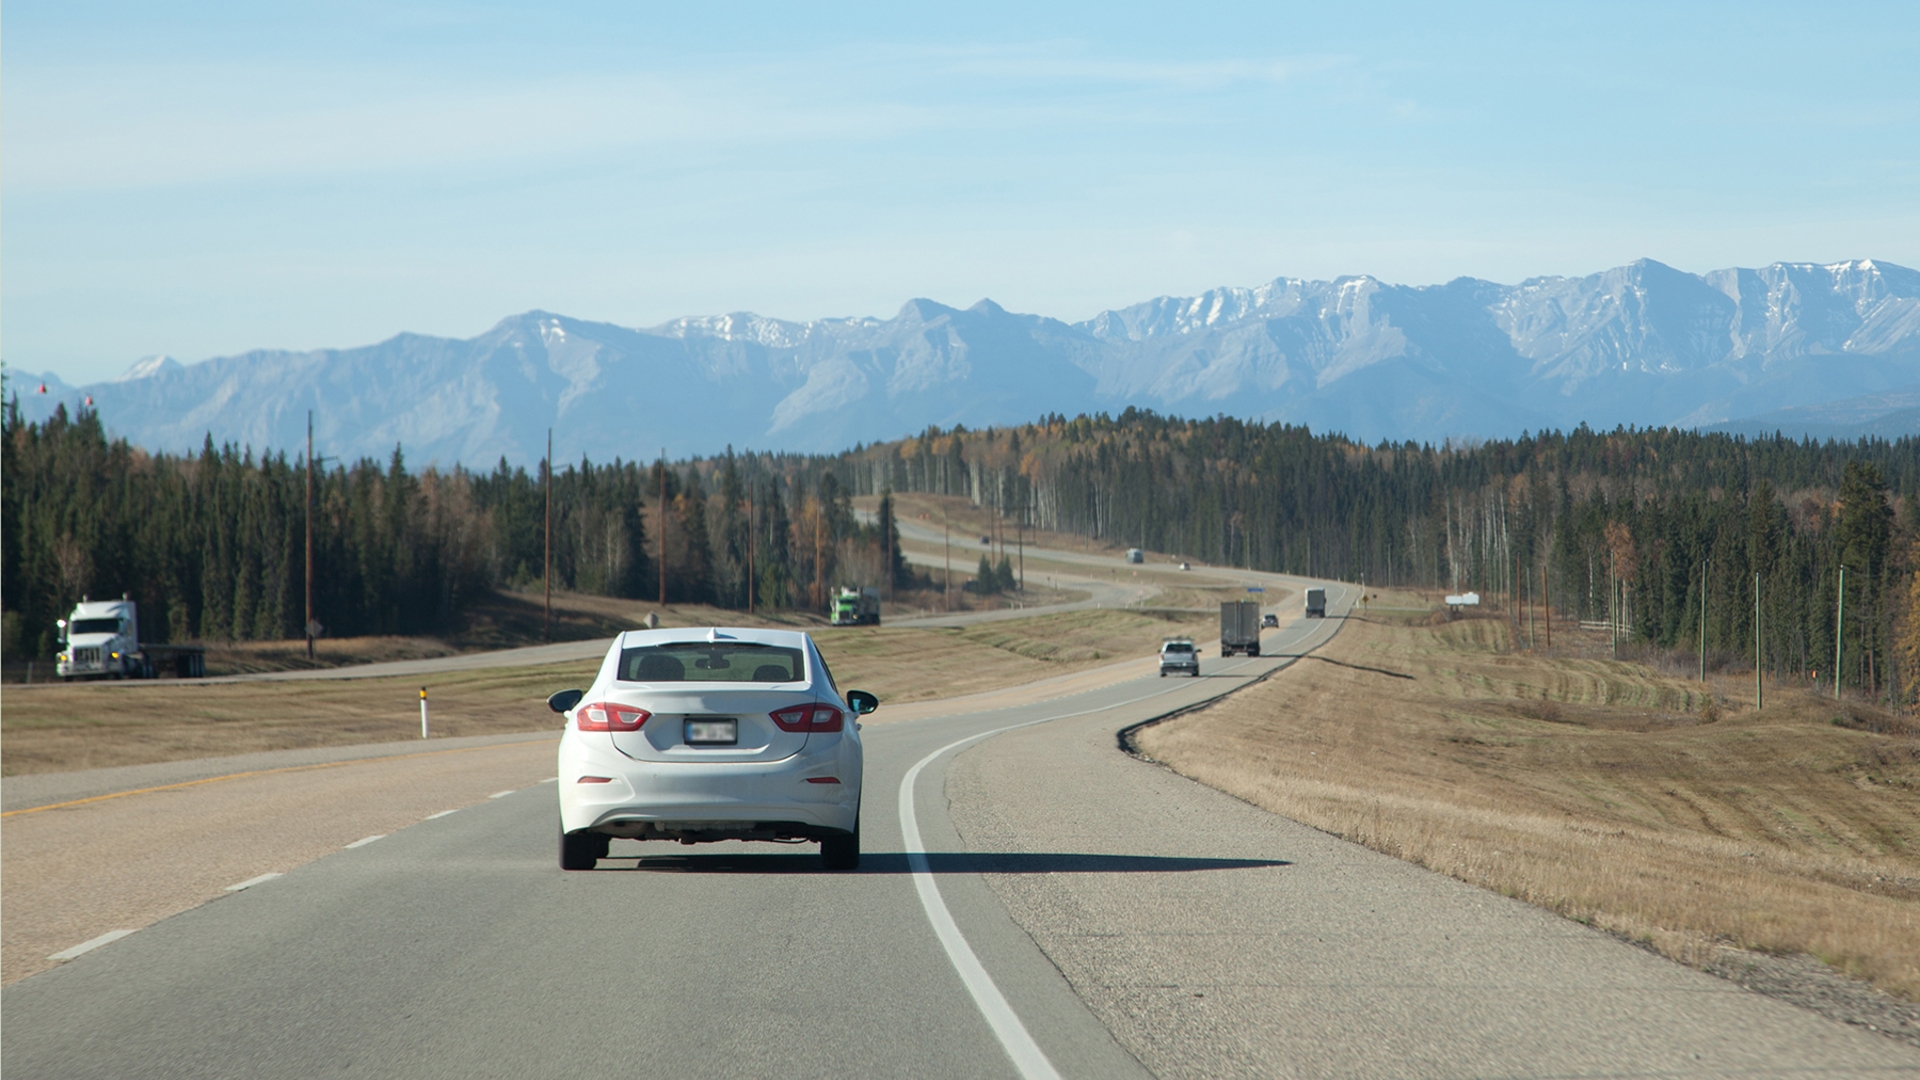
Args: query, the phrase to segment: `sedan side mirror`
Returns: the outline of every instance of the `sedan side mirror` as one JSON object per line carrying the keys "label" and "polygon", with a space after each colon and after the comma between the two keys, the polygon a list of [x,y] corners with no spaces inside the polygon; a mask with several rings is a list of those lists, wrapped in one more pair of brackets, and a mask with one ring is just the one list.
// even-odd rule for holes
{"label": "sedan side mirror", "polygon": [[850,708],[858,715],[870,714],[877,710],[879,703],[879,699],[871,693],[859,690],[849,690],[846,695],[846,701]]}
{"label": "sedan side mirror", "polygon": [[576,706],[584,698],[584,691],[579,689],[566,689],[558,692],[550,696],[547,700],[548,707],[556,713],[564,713]]}

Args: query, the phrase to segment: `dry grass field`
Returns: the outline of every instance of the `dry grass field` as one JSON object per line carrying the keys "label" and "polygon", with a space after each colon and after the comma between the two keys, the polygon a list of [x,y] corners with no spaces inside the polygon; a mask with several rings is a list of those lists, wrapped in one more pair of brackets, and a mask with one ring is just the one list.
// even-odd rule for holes
{"label": "dry grass field", "polygon": [[[533,731],[559,724],[543,701],[555,689],[585,685],[599,665],[597,660],[543,666],[454,672],[426,677],[270,682],[116,682],[11,687],[0,715],[0,768],[6,775],[75,770],[283,749],[418,739],[418,690],[428,687],[433,735],[447,737]],[[1210,623],[1205,615],[1171,617],[1114,610],[1072,612],[961,629],[812,628],[841,686],[871,690],[885,702],[905,703],[1016,685],[1112,662],[1127,656],[1149,657],[1167,633],[1201,633]],[[705,625],[697,609],[672,609],[670,625]],[[247,647],[261,653],[304,650],[302,642]],[[377,650],[379,643],[341,644],[343,652]],[[873,721],[887,721],[884,708]]]}
{"label": "dry grass field", "polygon": [[1505,622],[1486,618],[1430,625],[1387,622],[1354,619],[1321,654],[1211,707],[1137,732],[1138,749],[1186,775],[1323,830],[1637,940],[1683,962],[1708,963],[1721,946],[1813,956],[1908,1000],[1920,998],[1920,734],[1910,721],[1793,690],[1769,690],[1765,711],[1752,709],[1750,676],[1707,687],[1633,663],[1516,653]]}

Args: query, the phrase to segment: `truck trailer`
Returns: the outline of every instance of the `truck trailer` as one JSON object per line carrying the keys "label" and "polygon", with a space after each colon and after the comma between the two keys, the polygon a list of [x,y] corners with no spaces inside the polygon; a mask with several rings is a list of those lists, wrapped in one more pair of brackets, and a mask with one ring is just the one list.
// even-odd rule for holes
{"label": "truck trailer", "polygon": [[1260,656],[1260,605],[1255,601],[1223,601],[1220,605],[1220,648],[1222,658],[1242,653],[1255,657]]}
{"label": "truck trailer", "polygon": [[164,668],[181,678],[204,677],[204,650],[201,646],[142,643],[139,639],[137,604],[129,599],[94,601],[84,597],[67,618],[59,621],[61,645],[56,662],[56,674],[63,679],[114,678],[156,678]]}
{"label": "truck trailer", "polygon": [[1326,591],[1324,587],[1309,587],[1304,592],[1305,597],[1304,610],[1305,617],[1312,618],[1326,618]]}
{"label": "truck trailer", "polygon": [[881,592],[875,587],[842,587],[834,599],[830,622],[833,626],[876,625],[880,623]]}

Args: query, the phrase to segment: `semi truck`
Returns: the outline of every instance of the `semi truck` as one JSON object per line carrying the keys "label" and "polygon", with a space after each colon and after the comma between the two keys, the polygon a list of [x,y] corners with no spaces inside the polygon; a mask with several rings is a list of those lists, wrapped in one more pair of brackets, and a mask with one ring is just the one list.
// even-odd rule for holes
{"label": "semi truck", "polygon": [[842,587],[834,598],[830,622],[832,626],[875,625],[880,624],[880,591],[873,587]]}
{"label": "semi truck", "polygon": [[55,673],[63,679],[114,678],[155,678],[165,669],[182,678],[204,677],[204,650],[201,646],[141,643],[136,602],[124,597],[119,600],[93,601],[84,596],[66,619],[59,620],[60,644]]}
{"label": "semi truck", "polygon": [[1260,656],[1260,604],[1256,601],[1237,600],[1220,602],[1220,649],[1222,658],[1242,653],[1254,657]]}
{"label": "semi truck", "polygon": [[1324,587],[1310,587],[1304,590],[1305,602],[1304,615],[1309,618],[1324,618],[1326,614],[1326,591]]}

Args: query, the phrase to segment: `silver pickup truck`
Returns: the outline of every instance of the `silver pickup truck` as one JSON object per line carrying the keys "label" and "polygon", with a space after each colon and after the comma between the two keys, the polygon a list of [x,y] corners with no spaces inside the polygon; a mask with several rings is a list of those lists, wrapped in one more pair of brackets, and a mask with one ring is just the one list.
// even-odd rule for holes
{"label": "silver pickup truck", "polygon": [[1197,677],[1199,673],[1198,650],[1191,639],[1185,638],[1165,639],[1160,654],[1160,676],[1164,677],[1170,673],[1188,675]]}

